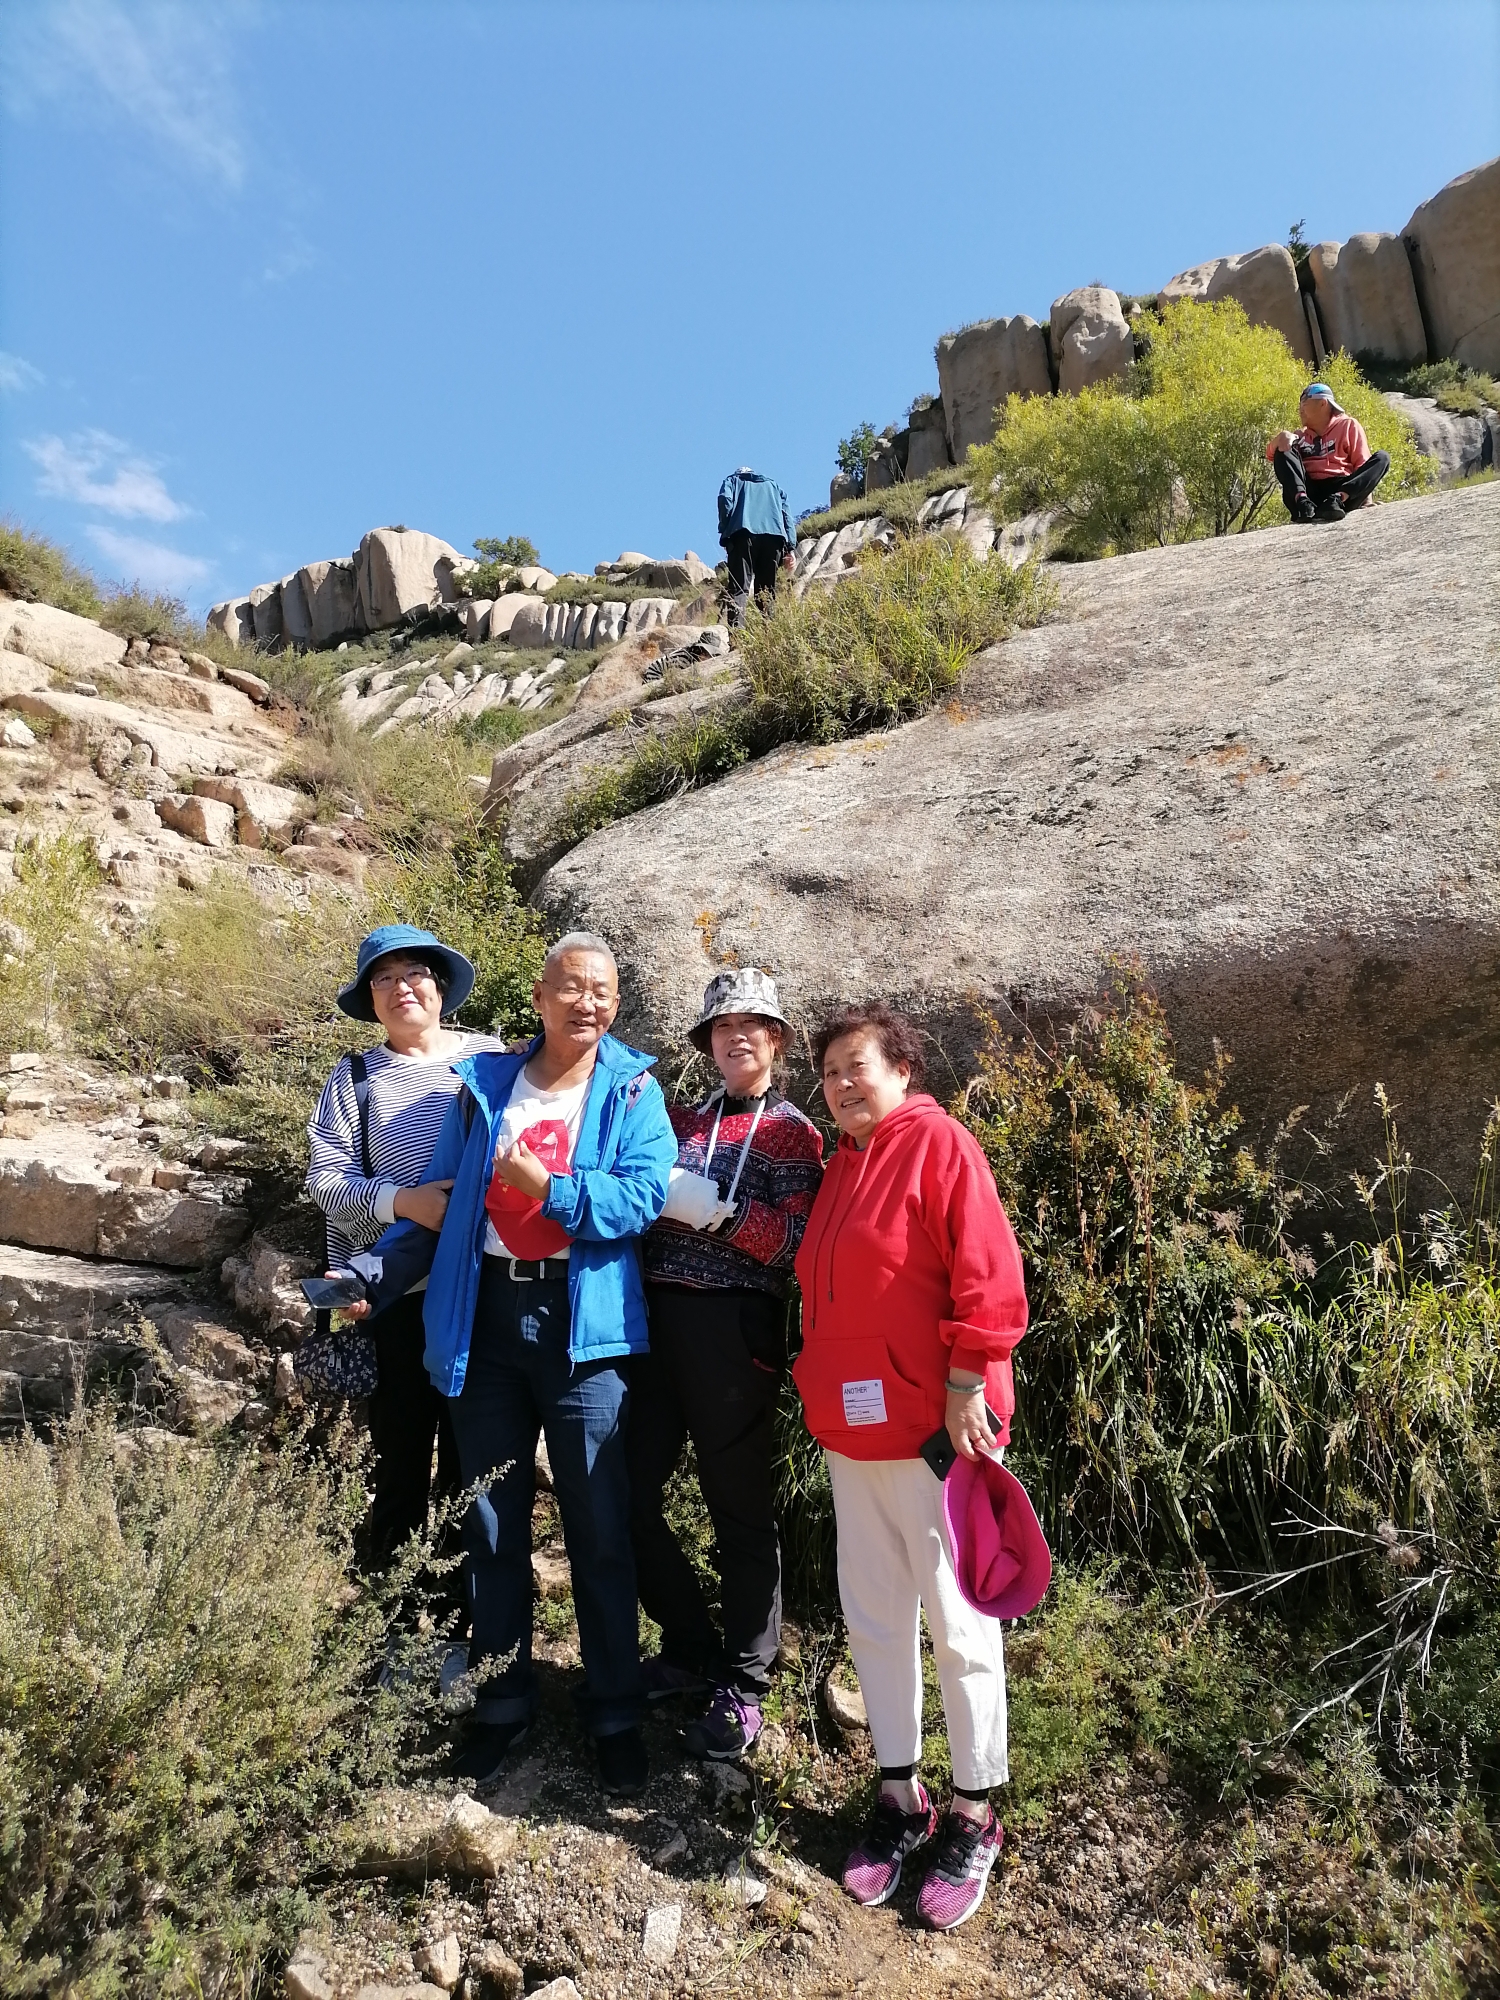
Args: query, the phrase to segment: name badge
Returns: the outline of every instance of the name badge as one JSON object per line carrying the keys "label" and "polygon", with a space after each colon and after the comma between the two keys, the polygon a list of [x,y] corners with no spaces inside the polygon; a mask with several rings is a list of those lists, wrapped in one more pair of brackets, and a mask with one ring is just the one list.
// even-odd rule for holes
{"label": "name badge", "polygon": [[865,1380],[846,1382],[842,1385],[843,1406],[846,1423],[851,1426],[881,1424],[887,1421],[882,1379],[874,1378]]}

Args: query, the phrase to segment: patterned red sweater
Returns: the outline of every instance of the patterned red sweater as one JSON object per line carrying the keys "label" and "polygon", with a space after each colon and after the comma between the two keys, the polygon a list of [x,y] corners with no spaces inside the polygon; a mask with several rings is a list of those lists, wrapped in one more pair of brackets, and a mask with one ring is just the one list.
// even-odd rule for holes
{"label": "patterned red sweater", "polygon": [[[822,1136],[799,1109],[771,1090],[740,1176],[733,1219],[710,1234],[665,1218],[657,1222],[643,1239],[647,1280],[704,1289],[755,1289],[782,1298],[790,1296],[794,1261],[822,1175]],[[672,1107],[669,1114],[679,1142],[677,1166],[698,1174],[711,1175],[726,1198],[754,1118],[755,1100],[725,1098],[711,1168],[707,1156],[718,1100],[695,1107]]]}

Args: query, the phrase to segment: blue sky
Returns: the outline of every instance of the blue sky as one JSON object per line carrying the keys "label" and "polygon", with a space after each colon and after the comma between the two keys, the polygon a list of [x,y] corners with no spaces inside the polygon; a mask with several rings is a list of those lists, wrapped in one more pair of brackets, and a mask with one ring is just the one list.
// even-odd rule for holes
{"label": "blue sky", "polygon": [[349,552],[368,526],[403,521],[468,547],[476,535],[530,533],[550,566],[586,568],[626,547],[715,557],[713,498],[724,472],[748,461],[780,477],[798,510],[825,500],[837,439],[864,417],[881,427],[936,382],[932,346],[943,330],[994,313],[1045,312],[1062,291],[1094,280],[1146,292],[1189,263],[1283,238],[1299,216],[1310,239],[1403,225],[1416,203],[1500,148],[1500,0],[1276,4],[884,4],[876,0],[455,4],[453,0],[0,0],[0,508],[62,541],[99,573],[170,588],[198,608],[311,560]]}

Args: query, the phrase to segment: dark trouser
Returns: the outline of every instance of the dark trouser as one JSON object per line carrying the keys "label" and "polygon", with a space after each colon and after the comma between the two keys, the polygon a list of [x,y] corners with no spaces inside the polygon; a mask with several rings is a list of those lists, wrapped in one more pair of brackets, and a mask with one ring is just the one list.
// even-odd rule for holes
{"label": "dark trouser", "polygon": [[[780,1638],[781,1572],[772,1475],[774,1415],[785,1358],[786,1305],[753,1290],[702,1291],[664,1285],[647,1285],[652,1351],[633,1363],[631,1421],[626,1442],[631,1484],[631,1526],[642,1606],[662,1628],[662,1657],[757,1699],[765,1694]],[[717,1539],[724,1635],[717,1633],[694,1570],[663,1517],[663,1489],[676,1469],[688,1436],[694,1443],[702,1494]]]}
{"label": "dark trouser", "polygon": [[477,1718],[494,1724],[529,1718],[538,1703],[531,1659],[533,1588],[531,1561],[536,1442],[544,1431],[569,1562],[587,1691],[584,1705],[589,1728],[597,1737],[617,1733],[639,1721],[640,1685],[635,1572],[628,1530],[629,1501],[624,1442],[629,1395],[623,1358],[569,1364],[570,1313],[566,1280],[513,1281],[506,1260],[485,1256],[463,1391],[450,1405],[465,1486],[503,1467],[466,1516],[472,1620],[471,1663],[498,1662],[478,1686]]}
{"label": "dark trouser", "polygon": [[727,622],[732,628],[742,623],[752,590],[759,601],[774,598],[781,563],[789,545],[782,537],[738,531],[730,536],[726,549],[730,588]]}
{"label": "dark trouser", "polygon": [[1310,475],[1298,450],[1293,448],[1275,453],[1272,462],[1287,509],[1295,515],[1298,501],[1321,507],[1336,494],[1342,494],[1346,510],[1362,506],[1389,469],[1389,454],[1377,450],[1353,473],[1332,478],[1320,478]]}
{"label": "dark trouser", "polygon": [[414,1293],[397,1302],[370,1323],[377,1354],[378,1384],[368,1402],[368,1417],[375,1456],[374,1493],[369,1530],[371,1563],[381,1568],[410,1535],[425,1533],[428,1523],[434,1441],[438,1453],[437,1486],[440,1500],[460,1492],[459,1461],[445,1398],[433,1387],[424,1365],[423,1293]]}

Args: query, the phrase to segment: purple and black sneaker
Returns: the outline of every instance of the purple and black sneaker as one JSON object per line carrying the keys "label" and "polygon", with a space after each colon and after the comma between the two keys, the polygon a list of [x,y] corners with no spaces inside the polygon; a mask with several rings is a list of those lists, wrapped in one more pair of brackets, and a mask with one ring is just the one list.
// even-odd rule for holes
{"label": "purple and black sneaker", "polygon": [[749,1749],[761,1732],[762,1718],[760,1705],[729,1687],[719,1687],[706,1715],[688,1726],[685,1732],[685,1745],[690,1756],[711,1761],[735,1761]]}
{"label": "purple and black sneaker", "polygon": [[971,1918],[983,1900],[989,1876],[1003,1844],[1003,1827],[991,1808],[985,1822],[951,1809],[945,1817],[934,1857],[919,1895],[918,1911],[934,1930],[949,1931]]}
{"label": "purple and black sneaker", "polygon": [[842,1874],[843,1887],[860,1904],[873,1907],[886,1903],[899,1886],[904,1858],[930,1839],[937,1828],[938,1816],[924,1787],[919,1786],[921,1806],[912,1814],[904,1813],[898,1804],[882,1796],[858,1845],[849,1855]]}

